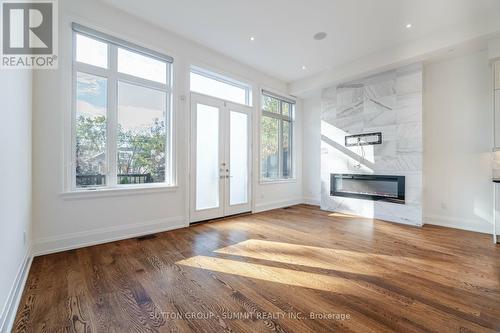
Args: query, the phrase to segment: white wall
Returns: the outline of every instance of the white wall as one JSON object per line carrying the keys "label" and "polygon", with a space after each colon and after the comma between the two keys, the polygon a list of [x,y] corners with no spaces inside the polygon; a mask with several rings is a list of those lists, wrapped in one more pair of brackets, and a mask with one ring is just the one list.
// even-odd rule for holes
{"label": "white wall", "polygon": [[[34,169],[33,181],[34,201],[34,226],[36,253],[44,253],[67,248],[175,228],[187,224],[187,187],[189,115],[189,99],[182,101],[181,96],[189,96],[188,71],[190,64],[201,66],[250,83],[254,86],[254,101],[259,101],[258,91],[263,87],[283,92],[287,90],[285,83],[245,66],[222,55],[141,20],[120,12],[102,3],[91,0],[86,1],[66,0],[60,2],[59,71],[40,71],[35,74],[34,85],[34,151],[33,155]],[[70,25],[73,21],[167,54],[174,57],[174,124],[178,182],[178,188],[173,190],[121,196],[109,196],[78,198],[64,196],[64,175],[66,167],[69,135],[69,116],[71,112],[71,32]],[[285,205],[287,198],[302,197],[301,172],[296,183],[262,185],[255,181],[255,210],[269,209],[277,205]],[[258,129],[258,103],[254,103],[256,116],[254,128]],[[258,149],[258,135],[254,133],[254,156]],[[258,160],[254,164],[254,172],[257,172]],[[300,162],[300,149],[297,158]],[[301,142],[300,136],[298,145],[299,149]]]}
{"label": "white wall", "polygon": [[424,74],[424,223],[434,224],[482,232],[491,232],[492,204],[491,163],[491,150],[493,143],[492,86],[492,72],[488,62],[488,53],[484,51],[425,65]]}
{"label": "white wall", "polygon": [[320,179],[321,165],[321,99],[318,95],[317,97],[308,97],[302,101],[303,124],[303,177],[302,175],[304,201],[310,204],[319,205],[321,198],[321,181]]}
{"label": "white wall", "polygon": [[7,327],[12,318],[17,296],[23,283],[23,269],[27,266],[31,242],[31,155],[32,79],[32,71],[20,70],[1,70],[0,75],[0,154],[2,161],[0,165],[1,184],[0,189],[0,262],[1,271],[0,276],[0,332],[7,331]]}

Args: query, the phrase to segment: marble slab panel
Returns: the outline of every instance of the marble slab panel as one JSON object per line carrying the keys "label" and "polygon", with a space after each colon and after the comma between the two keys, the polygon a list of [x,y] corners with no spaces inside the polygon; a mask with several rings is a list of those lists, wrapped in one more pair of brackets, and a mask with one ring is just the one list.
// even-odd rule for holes
{"label": "marble slab panel", "polygon": [[[322,91],[322,132],[321,165],[321,205],[323,209],[415,225],[422,225],[422,155],[423,150],[422,137],[422,64],[415,64],[337,86],[328,87]],[[344,173],[402,175],[406,176],[406,205],[330,196],[330,173]],[[382,132],[383,140],[382,145],[365,146],[362,150],[358,147],[345,147],[343,141],[344,135],[369,133]]]}

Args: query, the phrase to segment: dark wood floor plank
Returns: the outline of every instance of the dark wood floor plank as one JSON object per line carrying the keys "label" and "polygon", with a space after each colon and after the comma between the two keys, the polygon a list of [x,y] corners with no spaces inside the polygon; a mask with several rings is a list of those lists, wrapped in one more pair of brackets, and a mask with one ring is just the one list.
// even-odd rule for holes
{"label": "dark wood floor plank", "polygon": [[[301,332],[500,332],[500,247],[493,245],[488,235],[432,226],[418,228],[322,211],[313,206],[299,205],[290,208],[231,218],[164,233],[142,240],[132,239],[35,258],[28,279],[15,322],[14,332]],[[345,320],[318,317],[311,319],[310,315],[344,314],[350,317]]]}
{"label": "dark wood floor plank", "polygon": [[[223,318],[224,314],[248,311],[240,302],[234,302],[234,290],[230,288],[227,284],[221,285],[219,280],[215,275],[203,270],[188,268],[177,263],[187,258],[184,253],[174,246],[180,242],[163,242],[167,247],[166,249],[167,253],[176,253],[177,255],[173,257],[170,255],[164,256],[160,255],[157,257],[158,265],[164,267],[173,267],[185,288],[178,288],[183,294],[187,290],[191,295],[192,303],[197,303],[202,307],[201,312],[215,315],[221,327],[215,327],[215,331],[242,332],[247,330],[236,321],[227,320]],[[253,326],[253,330],[266,331],[274,331],[278,330],[276,323],[265,322],[261,321],[254,321]],[[151,256],[157,252],[157,243],[154,247],[147,250]],[[144,241],[143,245],[147,248],[149,246]],[[212,302],[206,302],[209,298]],[[173,248],[168,245],[174,245]]]}

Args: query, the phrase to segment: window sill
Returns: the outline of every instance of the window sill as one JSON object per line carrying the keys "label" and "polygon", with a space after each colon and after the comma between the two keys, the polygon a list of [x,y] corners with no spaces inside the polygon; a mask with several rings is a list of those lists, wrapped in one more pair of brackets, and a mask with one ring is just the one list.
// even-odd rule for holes
{"label": "window sill", "polygon": [[165,185],[161,184],[162,185],[138,186],[123,187],[105,188],[97,189],[79,190],[64,192],[59,195],[65,200],[89,199],[96,198],[105,197],[128,196],[136,195],[141,194],[149,194],[169,192],[174,192],[178,190],[178,186],[169,185]]}
{"label": "window sill", "polygon": [[289,178],[291,179],[286,179],[268,180],[260,180],[260,185],[266,185],[279,184],[296,183],[298,179],[294,178]]}

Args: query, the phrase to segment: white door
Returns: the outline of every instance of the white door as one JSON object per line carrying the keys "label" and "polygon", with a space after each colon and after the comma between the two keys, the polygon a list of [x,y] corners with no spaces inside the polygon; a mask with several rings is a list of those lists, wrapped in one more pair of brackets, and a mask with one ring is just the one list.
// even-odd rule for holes
{"label": "white door", "polygon": [[191,92],[191,162],[190,217],[190,222],[202,221],[251,211],[251,108]]}

